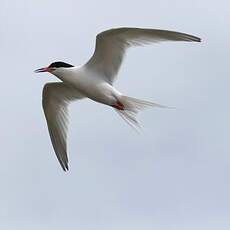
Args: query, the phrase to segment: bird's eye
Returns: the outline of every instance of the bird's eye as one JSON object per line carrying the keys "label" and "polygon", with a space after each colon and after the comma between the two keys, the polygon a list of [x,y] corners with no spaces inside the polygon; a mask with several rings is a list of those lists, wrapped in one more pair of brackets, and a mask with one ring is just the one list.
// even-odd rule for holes
{"label": "bird's eye", "polygon": [[51,72],[57,69],[56,67],[50,67],[49,69]]}

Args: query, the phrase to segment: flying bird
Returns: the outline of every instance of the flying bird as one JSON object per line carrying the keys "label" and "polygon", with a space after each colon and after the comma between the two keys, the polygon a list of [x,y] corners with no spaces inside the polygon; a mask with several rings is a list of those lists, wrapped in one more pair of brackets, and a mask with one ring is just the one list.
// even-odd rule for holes
{"label": "flying bird", "polygon": [[85,98],[89,98],[95,101],[109,106],[115,109],[122,118],[129,124],[135,127],[139,126],[136,116],[139,111],[149,106],[164,107],[162,105],[126,96],[117,90],[113,85],[121,65],[127,49],[132,46],[140,46],[163,41],[174,41],[199,42],[202,40],[195,36],[183,33],[173,31],[153,29],[131,28],[115,28],[99,33],[96,38],[96,47],[93,55],[85,65],[79,66],[75,66],[60,61],[52,63],[47,67],[35,70],[36,73],[43,72],[48,72],[54,75],[62,81],[60,82],[49,83],[44,86],[42,100],[43,108],[52,144],[58,160],[61,166],[64,171],[68,170],[67,142],[68,116],[68,104],[73,101],[79,100]]}

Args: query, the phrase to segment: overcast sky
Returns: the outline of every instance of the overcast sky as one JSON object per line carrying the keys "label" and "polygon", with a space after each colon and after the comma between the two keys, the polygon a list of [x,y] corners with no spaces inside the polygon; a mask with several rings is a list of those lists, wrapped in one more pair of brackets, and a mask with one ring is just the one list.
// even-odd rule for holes
{"label": "overcast sky", "polygon": [[[1,0],[0,16],[1,110],[1,121],[0,214],[0,229],[9,230],[67,230],[138,230],[142,229],[149,230],[205,230],[230,230],[230,144],[229,140],[230,132],[230,86],[229,49],[230,33],[229,27],[230,15],[230,6],[228,1],[144,0],[140,1],[122,0],[110,1],[106,0],[84,1],[69,0],[61,1],[48,0],[32,1],[27,0],[15,1]],[[84,100],[71,105],[71,123],[68,142],[70,170],[67,174],[63,172],[57,161],[51,145],[41,105],[41,95],[43,84],[58,80],[49,74],[34,74],[33,70],[59,60],[77,65],[86,62],[93,52],[96,34],[107,28],[125,26],[170,29],[192,34],[203,38],[203,43],[164,43],[130,50],[119,74],[119,78],[115,86],[122,92],[128,95],[175,107],[175,110],[157,109],[148,110],[140,114],[140,119],[144,128],[141,135],[136,134],[112,109],[89,100]]]}

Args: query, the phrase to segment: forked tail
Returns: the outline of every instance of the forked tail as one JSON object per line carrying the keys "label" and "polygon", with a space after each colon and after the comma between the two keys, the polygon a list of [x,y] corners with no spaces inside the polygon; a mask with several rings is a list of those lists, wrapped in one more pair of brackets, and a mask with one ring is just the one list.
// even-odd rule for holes
{"label": "forked tail", "polygon": [[115,106],[114,107],[116,111],[122,118],[124,120],[132,127],[136,130],[139,130],[141,127],[137,119],[137,116],[138,112],[144,109],[149,107],[168,108],[168,107],[155,103],[147,101],[121,95],[118,99],[117,105]]}

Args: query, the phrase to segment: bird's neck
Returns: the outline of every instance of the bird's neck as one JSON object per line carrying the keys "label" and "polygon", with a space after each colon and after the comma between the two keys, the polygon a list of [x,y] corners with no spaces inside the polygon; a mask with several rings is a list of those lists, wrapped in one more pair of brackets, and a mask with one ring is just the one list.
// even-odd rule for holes
{"label": "bird's neck", "polygon": [[76,75],[78,68],[79,67],[72,67],[68,68],[59,68],[55,70],[52,74],[56,76],[58,78],[64,82],[71,82],[71,80],[73,80],[75,75]]}

